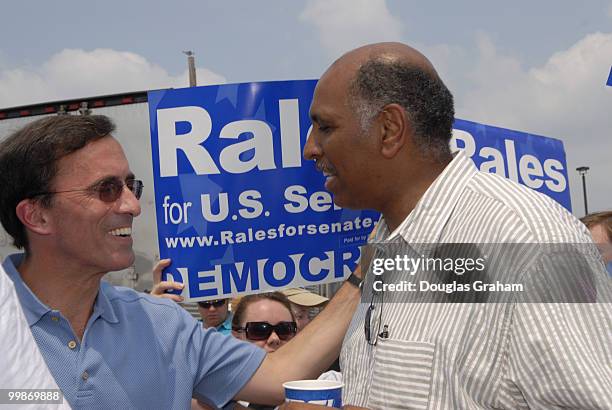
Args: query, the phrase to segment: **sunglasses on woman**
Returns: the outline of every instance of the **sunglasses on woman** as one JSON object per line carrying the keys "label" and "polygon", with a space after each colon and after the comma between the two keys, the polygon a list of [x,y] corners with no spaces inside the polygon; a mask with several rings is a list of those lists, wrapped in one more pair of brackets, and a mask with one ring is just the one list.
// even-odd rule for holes
{"label": "sunglasses on woman", "polygon": [[297,332],[297,326],[295,321],[289,322],[280,322],[276,325],[272,325],[267,322],[247,322],[244,327],[233,327],[233,330],[239,332],[245,332],[247,339],[255,341],[267,340],[273,332],[283,341],[288,340],[295,336]]}
{"label": "sunglasses on woman", "polygon": [[109,203],[115,202],[120,198],[123,191],[123,187],[126,185],[136,198],[140,199],[143,189],[143,182],[135,179],[129,179],[125,182],[117,177],[112,177],[101,180],[90,187],[85,189],[80,189],[56,191],[38,192],[30,195],[31,198],[38,196],[74,192],[88,192],[97,196],[101,201]]}

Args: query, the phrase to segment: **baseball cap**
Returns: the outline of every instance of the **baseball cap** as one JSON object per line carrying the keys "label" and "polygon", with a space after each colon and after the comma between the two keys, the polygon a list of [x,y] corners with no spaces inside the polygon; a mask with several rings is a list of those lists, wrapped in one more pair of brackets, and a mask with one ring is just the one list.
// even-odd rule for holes
{"label": "baseball cap", "polygon": [[320,305],[329,301],[328,298],[309,291],[305,289],[299,288],[289,288],[281,291],[291,302],[297,305],[303,306],[312,307]]}

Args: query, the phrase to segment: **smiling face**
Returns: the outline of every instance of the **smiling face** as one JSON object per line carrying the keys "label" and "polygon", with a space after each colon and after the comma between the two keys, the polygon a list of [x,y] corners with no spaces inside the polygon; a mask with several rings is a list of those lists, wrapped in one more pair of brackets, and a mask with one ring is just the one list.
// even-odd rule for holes
{"label": "smiling face", "polygon": [[335,203],[339,206],[358,209],[367,208],[372,197],[372,190],[376,187],[374,167],[377,157],[377,139],[371,134],[376,131],[376,127],[371,127],[367,132],[363,131],[358,117],[347,101],[348,88],[353,71],[348,64],[336,63],[321,78],[316,87],[310,111],[313,126],[304,148],[304,159],[315,160],[317,169],[325,175],[325,188],[333,194]]}
{"label": "smiling face", "polygon": [[[268,299],[262,299],[251,303],[246,308],[240,326],[243,327],[249,322],[267,322],[272,325],[276,325],[281,322],[289,322],[293,321],[291,313],[284,305],[276,301]],[[269,352],[273,352],[289,341],[287,340],[281,340],[275,332],[272,332],[266,340],[256,341],[247,339],[245,332],[233,332],[234,336],[243,340],[253,343]]]}
{"label": "smiling face", "polygon": [[53,194],[51,206],[43,211],[51,227],[50,235],[53,257],[66,262],[67,265],[84,273],[104,273],[129,267],[135,262],[131,235],[133,218],[139,215],[141,211],[139,203],[133,193],[124,185],[120,196],[115,202],[103,202],[92,188],[104,180],[116,178],[124,182],[134,178],[120,144],[113,138],[108,136],[87,144],[85,147],[60,159],[57,164],[57,174],[51,185],[51,191],[84,190],[72,192],[64,192]]}

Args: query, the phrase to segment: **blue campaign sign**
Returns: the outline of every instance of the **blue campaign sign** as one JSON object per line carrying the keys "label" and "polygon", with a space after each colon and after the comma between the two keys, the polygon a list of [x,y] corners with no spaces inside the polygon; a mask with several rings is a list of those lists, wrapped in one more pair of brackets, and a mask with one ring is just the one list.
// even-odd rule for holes
{"label": "blue campaign sign", "polygon": [[161,258],[173,258],[172,266],[164,273],[185,284],[182,294],[187,300],[215,299],[239,293],[253,293],[271,289],[317,284],[341,280],[354,269],[359,257],[359,245],[364,243],[379,216],[375,212],[347,210],[334,206],[331,195],[324,189],[324,178],[311,161],[302,161],[302,150],[311,125],[308,112],[316,80],[236,84],[153,91],[148,95],[151,129],[156,208],[160,253]]}
{"label": "blue campaign sign", "polygon": [[[376,212],[341,209],[333,204],[333,198],[324,188],[324,177],[315,168],[313,162],[302,160],[302,151],[311,125],[308,115],[316,80],[234,84],[154,91],[148,94],[152,144],[156,208],[160,257],[173,259],[173,264],[163,273],[186,285],[181,294],[188,300],[206,300],[295,286],[302,286],[342,280],[355,268],[360,254],[358,246],[364,243],[378,218]],[[562,143],[558,140],[456,119],[452,146],[465,150],[480,170],[499,174],[549,195],[570,210],[570,203],[565,156]]]}
{"label": "blue campaign sign", "polygon": [[612,67],[611,67],[609,75],[607,82],[607,86],[612,86]]}
{"label": "blue campaign sign", "polygon": [[456,118],[454,125],[452,147],[463,149],[481,171],[495,173],[527,186],[549,196],[571,211],[571,202],[568,181],[566,158],[562,141],[555,139],[476,123]]}

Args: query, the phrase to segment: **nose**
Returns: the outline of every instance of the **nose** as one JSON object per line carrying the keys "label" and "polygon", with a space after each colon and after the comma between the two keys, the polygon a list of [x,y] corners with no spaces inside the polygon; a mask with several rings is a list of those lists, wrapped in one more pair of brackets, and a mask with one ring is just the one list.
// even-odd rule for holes
{"label": "nose", "polygon": [[281,341],[275,331],[273,331],[270,335],[266,342],[268,346],[275,349],[279,347]]}
{"label": "nose", "polygon": [[119,198],[120,204],[120,211],[124,213],[130,213],[133,217],[137,217],[141,212],[141,207],[139,201],[131,190],[124,184],[122,193],[120,199]]}
{"label": "nose", "polygon": [[307,160],[316,160],[321,157],[321,150],[320,146],[316,140],[316,137],[312,125],[303,150],[303,157]]}

